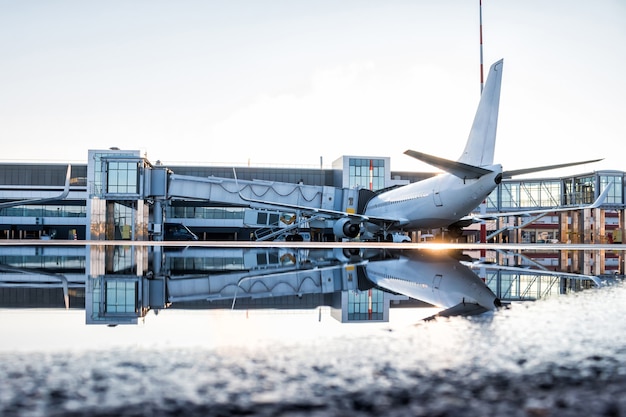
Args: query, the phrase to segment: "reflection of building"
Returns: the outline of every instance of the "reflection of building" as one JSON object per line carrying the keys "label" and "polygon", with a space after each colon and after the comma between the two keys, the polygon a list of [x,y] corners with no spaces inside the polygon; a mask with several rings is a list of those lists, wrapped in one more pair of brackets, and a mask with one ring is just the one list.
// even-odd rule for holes
{"label": "reflection of building", "polygon": [[[401,286],[391,290],[373,287],[369,275],[373,265],[399,283],[402,276],[408,286],[425,289],[427,294],[445,290],[442,285],[427,289],[435,276],[449,284],[454,277],[449,273],[459,269],[452,264],[444,269],[437,267],[439,274],[427,264],[394,265],[395,257],[380,259],[374,254],[356,256],[351,252],[349,259],[342,250],[279,248],[260,249],[256,248],[191,248],[161,251],[161,247],[139,246],[90,246],[54,247],[4,246],[0,249],[0,307],[30,307],[85,308],[87,324],[138,324],[151,309],[156,312],[165,308],[198,309],[312,309],[322,306],[329,306],[332,317],[343,323],[389,321],[389,308],[418,307],[427,305],[422,298],[400,295]],[[538,272],[515,273],[489,270],[484,276],[489,287],[502,301],[535,299],[580,289],[588,285],[567,279],[543,276]]]}
{"label": "reflection of building", "polygon": [[165,278],[149,278],[141,276],[113,275],[102,275],[100,276],[90,276],[87,283],[85,303],[87,324],[105,324],[109,325],[126,324],[137,324],[139,319],[143,317],[151,310],[157,311],[167,306],[165,299]]}

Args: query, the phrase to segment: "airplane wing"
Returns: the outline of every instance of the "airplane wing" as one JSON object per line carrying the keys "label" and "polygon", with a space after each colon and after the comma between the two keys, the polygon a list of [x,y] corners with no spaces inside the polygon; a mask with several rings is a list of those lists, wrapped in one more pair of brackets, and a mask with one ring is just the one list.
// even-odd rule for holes
{"label": "airplane wing", "polygon": [[[460,178],[478,178],[493,171],[482,167],[467,164],[438,157],[409,149],[403,153],[421,161],[450,173]],[[598,159],[575,162],[551,165],[513,170],[507,170],[502,173],[502,178],[511,178],[515,176],[538,172],[580,165],[597,162],[602,160],[602,158]]]}
{"label": "airplane wing", "polygon": [[475,223],[487,220],[494,220],[498,218],[513,216],[528,216],[575,210],[597,208],[603,204],[613,184],[614,183],[610,182],[596,200],[591,204],[587,205],[565,206],[560,206],[552,208],[507,212],[483,214],[475,214],[466,216],[460,219],[459,222]]}
{"label": "airplane wing", "polygon": [[504,178],[511,178],[518,175],[522,175],[530,173],[540,172],[548,170],[556,169],[573,166],[584,164],[597,162],[603,160],[602,158],[599,159],[568,163],[553,165],[522,169],[505,171],[502,174]]}
{"label": "airplane wing", "polygon": [[37,199],[31,199],[15,201],[0,203],[0,208],[5,208],[19,206],[21,205],[38,204],[50,201],[53,201],[65,199],[69,193],[71,174],[71,165],[68,165],[64,187],[62,193],[56,196]]}
{"label": "airplane wing", "polygon": [[461,303],[449,308],[441,311],[436,314],[425,319],[426,320],[432,320],[438,317],[468,316],[477,315],[491,311],[475,303]]}

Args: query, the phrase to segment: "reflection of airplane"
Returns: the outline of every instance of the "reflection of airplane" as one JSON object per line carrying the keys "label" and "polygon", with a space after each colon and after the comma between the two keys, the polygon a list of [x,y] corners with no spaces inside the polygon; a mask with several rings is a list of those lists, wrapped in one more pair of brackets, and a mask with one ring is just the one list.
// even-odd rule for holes
{"label": "reflection of airplane", "polygon": [[[373,250],[356,251],[319,250],[309,254],[294,250],[292,258],[295,262],[281,263],[277,254],[273,255],[279,268],[270,268],[265,262],[267,253],[276,252],[273,248],[251,248],[245,259],[263,259],[262,268],[249,265],[237,271],[221,272],[202,276],[184,275],[180,277],[171,276],[167,284],[169,302],[197,300],[234,300],[238,298],[267,298],[285,295],[319,294],[370,289],[373,284],[384,292],[402,295],[414,300],[418,300],[444,309],[439,315],[445,316],[478,314],[492,310],[501,305],[500,301],[478,276],[455,258],[443,252],[419,251],[393,251]],[[357,273],[350,279],[350,271]],[[370,283],[360,277],[366,277]]]}
{"label": "reflection of airplane", "polygon": [[[441,316],[478,314],[498,308],[500,300],[470,268],[504,269],[497,265],[471,262],[459,253],[419,249],[409,250],[366,248],[301,248],[278,247],[241,248],[191,247],[181,251],[159,253],[151,257],[144,275],[118,273],[121,267],[110,262],[120,262],[129,271],[134,271],[133,267],[126,264],[126,259],[109,259],[100,248],[45,247],[20,247],[0,248],[0,256],[6,263],[0,265],[0,301],[5,290],[10,291],[14,288],[62,288],[67,308],[68,296],[74,288],[84,288],[84,300],[88,324],[135,323],[150,310],[158,311],[171,305],[184,308],[192,301],[194,308],[220,309],[237,308],[311,308],[329,306],[334,317],[341,321],[387,321],[391,301],[416,306],[415,300],[442,308]],[[571,278],[598,280],[589,276],[554,272],[553,275]],[[137,248],[134,259],[145,259],[147,248]],[[498,282],[496,294],[508,293]],[[85,260],[88,256],[89,264],[85,273]],[[533,272],[517,267],[517,272]],[[351,317],[355,311],[362,314]]]}
{"label": "reflection of airplane", "polygon": [[487,286],[473,271],[445,252],[421,251],[401,251],[389,258],[374,262],[369,262],[365,267],[367,277],[380,288],[424,301],[435,306],[445,308],[438,315],[442,316],[465,315],[473,315],[489,311],[501,306],[501,302]]}
{"label": "reflection of airplane", "polygon": [[71,176],[71,165],[68,165],[67,170],[66,177],[63,190],[61,194],[55,196],[29,199],[24,200],[12,201],[0,203],[0,208],[5,208],[18,206],[22,205],[37,204],[53,201],[65,199],[69,193],[70,184]]}
{"label": "reflection of airplane", "polygon": [[[488,78],[463,152],[457,162],[410,150],[406,154],[446,171],[446,173],[404,186],[370,195],[366,206],[360,200],[358,205],[366,207],[359,213],[351,213],[318,209],[275,203],[276,205],[319,214],[325,212],[329,216],[337,219],[333,227],[334,235],[339,238],[355,238],[361,233],[363,239],[383,238],[392,240],[392,231],[403,230],[418,230],[437,228],[447,228],[452,236],[460,236],[463,227],[482,219],[478,216],[468,216],[498,185],[502,179],[518,175],[597,161],[597,160],[530,168],[513,171],[503,171],[501,166],[493,162],[501,85],[503,61],[501,60],[491,66]],[[571,210],[575,207],[568,208],[520,212],[506,215],[517,215],[567,210]],[[242,195],[242,199],[255,203],[275,204],[268,201],[253,200]],[[600,205],[605,196],[601,196],[593,205]],[[494,215],[483,216],[492,220]]]}

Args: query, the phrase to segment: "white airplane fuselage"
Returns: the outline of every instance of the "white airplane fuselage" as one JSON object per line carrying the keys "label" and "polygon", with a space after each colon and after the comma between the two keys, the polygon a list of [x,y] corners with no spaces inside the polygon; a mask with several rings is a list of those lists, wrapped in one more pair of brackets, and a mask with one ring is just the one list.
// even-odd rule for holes
{"label": "white airplane fuselage", "polygon": [[422,229],[447,227],[477,208],[492,191],[497,187],[502,169],[501,165],[493,165],[486,168],[494,171],[477,179],[464,179],[451,174],[442,174],[414,183],[382,193],[374,197],[368,202],[364,215],[379,218],[395,219],[398,226],[408,229]]}

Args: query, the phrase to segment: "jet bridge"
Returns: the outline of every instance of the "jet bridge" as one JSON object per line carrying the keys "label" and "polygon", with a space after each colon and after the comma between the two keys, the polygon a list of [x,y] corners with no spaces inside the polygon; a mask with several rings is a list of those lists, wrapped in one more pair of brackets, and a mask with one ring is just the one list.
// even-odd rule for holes
{"label": "jet bridge", "polygon": [[258,180],[244,180],[216,177],[195,177],[170,173],[168,179],[168,186],[167,197],[173,199],[183,199],[204,200],[235,205],[261,207],[265,208],[280,205],[293,208],[304,207],[315,209],[356,212],[358,191],[327,186],[318,186]]}
{"label": "jet bridge", "polygon": [[304,228],[333,228],[340,223],[341,229],[349,227],[351,234],[358,231],[348,219],[339,219],[342,213],[361,213],[367,199],[364,190],[259,180],[241,180],[223,177],[204,177],[176,174],[161,164],[152,165],[135,151],[106,150],[102,151],[92,150],[90,154],[90,163],[88,167],[88,191],[87,210],[88,216],[87,239],[121,239],[140,240],[147,239],[150,232],[153,239],[160,240],[164,237],[164,205],[176,200],[239,207],[247,207],[257,211],[273,212],[288,215],[290,219],[282,225],[282,230],[272,224],[250,223],[242,225],[255,231],[264,228],[263,235],[256,236],[257,240],[279,239],[284,234],[294,235]]}
{"label": "jet bridge", "polygon": [[294,217],[281,227],[272,228],[271,225],[264,225],[262,233],[256,236],[256,240],[266,240],[273,239],[283,234],[292,233],[300,228],[309,228],[312,222],[325,220],[324,212],[332,211],[354,213],[359,209],[359,191],[355,189],[347,189],[328,186],[320,186],[259,180],[239,180],[235,178],[211,177],[199,177],[177,174],[169,172],[167,179],[167,193],[166,198],[172,200],[184,200],[207,201],[214,203],[249,207],[260,210],[273,210],[280,209],[292,213]]}

